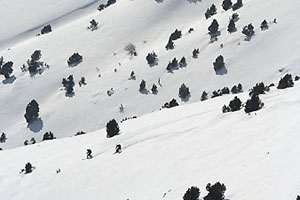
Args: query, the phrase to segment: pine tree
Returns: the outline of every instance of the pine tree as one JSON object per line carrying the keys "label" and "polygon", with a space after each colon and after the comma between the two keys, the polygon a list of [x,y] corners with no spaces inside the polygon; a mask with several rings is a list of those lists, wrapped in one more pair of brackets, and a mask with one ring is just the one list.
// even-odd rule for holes
{"label": "pine tree", "polygon": [[224,0],[222,4],[223,9],[226,11],[230,9],[232,5],[232,4],[231,0]]}
{"label": "pine tree", "polygon": [[182,57],[179,63],[179,66],[182,67],[186,67],[187,63],[186,62],[186,58],[184,57]]}
{"label": "pine tree", "polygon": [[232,33],[236,31],[236,28],[235,23],[233,19],[231,19],[229,23],[227,31],[230,33]]}
{"label": "pine tree", "polygon": [[224,194],[226,190],[226,186],[225,185],[220,183],[221,182],[218,182],[213,185],[212,185],[209,183],[206,187],[207,192],[208,190],[208,194],[202,199],[207,200],[223,200],[225,199]]}
{"label": "pine tree", "polygon": [[190,96],[190,92],[188,87],[183,83],[179,89],[179,97],[183,99],[188,98],[186,97]]}
{"label": "pine tree", "polygon": [[157,86],[154,84],[153,83],[151,90],[153,94],[157,94],[158,90],[157,91]]}
{"label": "pine tree", "polygon": [[213,64],[214,65],[214,69],[216,72],[220,70],[225,67],[224,59],[222,55],[218,56]]}
{"label": "pine tree", "polygon": [[264,104],[263,104],[259,98],[259,96],[255,94],[253,95],[252,95],[251,99],[247,100],[245,107],[245,112],[248,113],[255,111],[256,111],[262,108]]}
{"label": "pine tree", "polygon": [[113,119],[109,121],[106,125],[107,138],[110,138],[114,136],[119,134],[120,131],[119,126],[115,119]]}
{"label": "pine tree", "polygon": [[31,173],[33,168],[31,163],[28,162],[25,166],[25,174]]}
{"label": "pine tree", "polygon": [[243,5],[243,4],[242,0],[236,0],[238,1],[234,4],[233,5],[232,7],[233,11],[234,11],[242,7]]}
{"label": "pine tree", "polygon": [[3,131],[0,137],[0,143],[5,143],[5,142],[7,138],[5,133]]}
{"label": "pine tree", "polygon": [[208,26],[209,33],[211,36],[216,34],[218,31],[219,25],[216,19],[215,18],[209,27]]}
{"label": "pine tree", "polygon": [[264,30],[268,29],[268,24],[266,20],[262,20],[264,21],[262,22],[260,28],[262,29],[260,30]]}
{"label": "pine tree", "polygon": [[208,97],[208,93],[205,91],[204,90],[201,96],[201,101],[207,100],[208,99],[207,95]]}
{"label": "pine tree", "polygon": [[32,123],[32,122],[38,118],[39,114],[39,107],[38,103],[34,100],[33,100],[27,105],[26,110],[26,112],[24,116],[28,124]]}
{"label": "pine tree", "polygon": [[142,80],[139,86],[139,91],[141,92],[145,90],[146,88],[146,82],[143,80]]}
{"label": "pine tree", "polygon": [[193,58],[197,58],[199,53],[199,48],[195,49],[194,49],[192,53],[193,57]]}
{"label": "pine tree", "polygon": [[241,108],[242,103],[240,99],[236,96],[235,97],[231,102],[230,100],[229,106],[231,112],[232,110],[232,112],[240,110]]}
{"label": "pine tree", "polygon": [[12,65],[13,67],[13,62],[11,61],[7,62],[1,67],[0,65],[0,74],[4,76],[6,79],[10,78],[10,74],[13,72]]}
{"label": "pine tree", "polygon": [[183,200],[199,200],[200,192],[199,188],[194,186],[193,186],[187,190],[183,197]]}

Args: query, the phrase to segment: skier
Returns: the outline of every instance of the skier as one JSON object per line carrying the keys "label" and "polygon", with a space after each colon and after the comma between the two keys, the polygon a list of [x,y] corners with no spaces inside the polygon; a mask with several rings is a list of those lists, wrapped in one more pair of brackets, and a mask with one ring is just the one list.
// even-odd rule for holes
{"label": "skier", "polygon": [[117,144],[115,148],[116,152],[114,153],[121,153],[121,145],[119,144],[118,145]]}
{"label": "skier", "polygon": [[87,149],[87,154],[86,152],[87,156],[87,159],[91,159],[93,156],[92,157],[92,153],[91,149]]}
{"label": "skier", "polygon": [[124,112],[124,108],[122,104],[121,104],[119,108],[120,112]]}

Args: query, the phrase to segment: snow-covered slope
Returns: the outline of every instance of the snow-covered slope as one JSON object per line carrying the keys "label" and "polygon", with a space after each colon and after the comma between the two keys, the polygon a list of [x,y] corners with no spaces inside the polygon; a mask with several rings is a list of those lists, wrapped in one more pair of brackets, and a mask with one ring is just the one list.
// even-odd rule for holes
{"label": "snow-covered slope", "polygon": [[[222,105],[232,99],[232,95],[225,96],[204,102],[191,104],[154,112],[133,120],[129,120],[120,124],[121,134],[109,139],[105,137],[106,133],[104,129],[84,135],[45,142],[29,146],[16,148],[0,152],[0,187],[1,199],[10,200],[32,199],[30,200],[51,199],[64,200],[68,199],[79,200],[109,199],[120,200],[181,199],[187,188],[194,185],[200,188],[202,197],[206,195],[205,187],[207,183],[214,183],[219,181],[225,184],[227,188],[225,195],[229,200],[295,199],[299,192],[300,182],[299,161],[298,156],[300,152],[299,139],[300,126],[298,117],[300,110],[300,84],[286,90],[278,90],[272,89],[270,93],[260,96],[265,104],[265,108],[248,116],[242,111],[224,114],[220,112]],[[36,167],[33,172],[25,175],[18,173],[28,161]],[[84,160],[86,148],[92,149],[94,158],[90,160]],[[124,151],[120,154],[113,154],[115,144],[122,144]],[[244,93],[238,96],[244,101],[249,97]],[[60,173],[55,172],[60,169]]]}
{"label": "snow-covered slope", "polygon": [[[0,82],[0,131],[7,133],[8,141],[0,147],[5,149],[22,145],[25,139],[33,137],[40,141],[43,133],[50,130],[59,138],[70,136],[81,130],[91,132],[104,127],[107,121],[113,118],[119,120],[125,117],[140,116],[159,109],[165,102],[178,97],[178,89],[183,82],[190,88],[191,96],[188,102],[179,102],[182,104],[199,101],[201,93],[205,90],[209,92],[226,86],[230,87],[241,82],[246,90],[262,80],[267,84],[277,80],[287,72],[295,74],[299,73],[298,65],[300,44],[298,37],[300,29],[298,20],[300,3],[296,0],[288,0],[284,4],[278,0],[262,2],[258,0],[245,1],[243,7],[237,11],[240,17],[237,26],[238,32],[231,34],[227,33],[228,20],[234,11],[223,12],[221,0],[193,2],[182,0],[165,0],[161,3],[151,0],[121,0],[101,12],[97,12],[95,1],[73,2],[66,0],[56,4],[49,0],[45,0],[41,3],[30,1],[3,1],[2,9],[8,13],[2,25],[10,32],[1,32],[3,41],[1,54],[6,61],[10,60],[14,61],[14,73],[16,80],[12,83]],[[42,50],[42,60],[49,64],[50,68],[40,75],[31,76],[19,69],[36,49]],[[24,118],[25,107],[33,98],[39,103],[41,120],[28,128]],[[64,96],[61,80],[73,73],[76,82],[75,95],[71,98]],[[214,17],[219,21],[221,33],[217,42],[210,44],[207,28]],[[166,64],[176,56],[179,60],[183,55],[187,58],[187,67],[170,73],[166,72]],[[215,75],[212,64],[219,54],[224,56],[228,73],[224,75]],[[175,42],[175,50],[166,51],[165,46],[169,36],[176,28],[183,31],[183,37]],[[241,30],[243,26],[250,23],[254,24],[256,33],[250,42],[244,40]],[[83,55],[83,62],[74,68],[68,67],[66,61],[75,51]],[[52,33],[36,37],[36,27],[41,27],[51,21],[55,21]],[[145,61],[146,54],[154,50],[159,55],[158,66],[149,67]],[[129,58],[123,47],[130,42],[136,45],[138,57]],[[217,4],[218,14],[208,20],[204,19],[204,12],[213,3]],[[259,31],[259,25],[263,19],[272,20],[277,17],[278,24],[271,24],[267,31]],[[94,18],[100,23],[99,29],[93,32],[88,30],[89,21]],[[153,83],[157,83],[160,77],[162,84],[156,96],[149,91]],[[148,94],[139,94],[138,87],[143,78],[147,84]],[[194,48],[200,48],[199,59],[193,59],[191,53]],[[82,76],[86,77],[87,85],[80,88],[77,83]],[[134,69],[137,80],[128,80],[129,74]],[[23,17],[23,11],[33,7],[21,21],[15,20]],[[105,92],[114,87],[114,94],[109,97]],[[124,104],[125,112],[119,113],[119,105]],[[191,26],[196,30],[190,34],[186,33]],[[79,8],[83,8],[69,16],[65,13],[70,13]],[[10,21],[17,21],[18,25],[9,24]],[[35,30],[28,35],[26,30]],[[225,44],[222,49],[219,44]]]}

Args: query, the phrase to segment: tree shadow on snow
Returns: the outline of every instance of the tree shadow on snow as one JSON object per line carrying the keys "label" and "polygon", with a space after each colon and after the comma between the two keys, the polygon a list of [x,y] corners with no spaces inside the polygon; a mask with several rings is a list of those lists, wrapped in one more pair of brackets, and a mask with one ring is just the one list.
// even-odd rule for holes
{"label": "tree shadow on snow", "polygon": [[146,89],[142,90],[140,90],[138,91],[142,94],[144,94],[148,95],[149,91]]}
{"label": "tree shadow on snow", "polygon": [[154,0],[158,3],[163,3],[164,0]]}
{"label": "tree shadow on snow", "polygon": [[228,72],[226,66],[223,67],[223,68],[217,71],[216,70],[216,75],[226,75]]}
{"label": "tree shadow on snow", "polygon": [[194,3],[201,2],[203,0],[186,0],[190,3]]}
{"label": "tree shadow on snow", "polygon": [[186,96],[188,97],[182,98],[181,97],[181,101],[186,102],[188,102],[191,96],[191,95]]}
{"label": "tree shadow on snow", "polygon": [[32,132],[36,133],[42,130],[43,128],[43,122],[41,118],[36,119],[34,122],[33,122],[27,125],[27,129],[28,127]]}
{"label": "tree shadow on snow", "polygon": [[16,77],[14,75],[12,76],[11,77],[6,79],[1,82],[4,84],[12,84],[16,79]]}

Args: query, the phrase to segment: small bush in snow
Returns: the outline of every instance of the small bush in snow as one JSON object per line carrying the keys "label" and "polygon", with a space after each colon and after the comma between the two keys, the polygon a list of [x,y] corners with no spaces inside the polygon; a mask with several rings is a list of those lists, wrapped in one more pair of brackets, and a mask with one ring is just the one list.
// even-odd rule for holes
{"label": "small bush in snow", "polygon": [[199,50],[199,48],[195,49],[194,49],[192,53],[193,58],[198,58]]}
{"label": "small bush in snow", "polygon": [[169,39],[169,40],[166,46],[164,47],[168,50],[170,50],[174,49],[174,44],[173,40]]}
{"label": "small bush in snow", "polygon": [[146,59],[149,65],[152,66],[153,66],[158,59],[157,60],[157,56],[155,52],[153,51],[152,53],[148,53],[148,56],[147,54]]}
{"label": "small bush in snow", "polygon": [[153,83],[151,90],[153,94],[157,94],[158,93],[157,86],[154,84]]}
{"label": "small bush in snow", "polygon": [[136,47],[134,44],[130,43],[128,44],[124,47],[124,49],[127,53],[128,55],[133,56],[137,56]]}
{"label": "small bush in snow", "polygon": [[146,90],[146,82],[143,80],[142,80],[139,86],[139,91],[142,92]]}
{"label": "small bush in snow", "polygon": [[33,167],[31,163],[28,162],[25,166],[25,174],[28,174],[32,172],[33,171]]}
{"label": "small bush in snow", "polygon": [[179,62],[179,67],[186,67],[187,65],[185,56],[184,58],[183,56]]}
{"label": "small bush in snow", "polygon": [[52,32],[52,28],[51,25],[47,25],[43,27],[41,31],[41,34],[44,34]]}
{"label": "small bush in snow", "polygon": [[201,96],[201,101],[204,101],[208,99],[208,93],[205,91],[204,90]]}
{"label": "small bush in snow", "polygon": [[205,13],[205,15],[206,19],[207,19],[216,14],[217,12],[217,11],[216,7],[213,3],[210,8],[209,7]]}
{"label": "small bush in snow", "polygon": [[178,39],[181,38],[182,34],[181,31],[180,31],[176,29],[171,35],[170,34],[169,40],[173,40],[173,41]]}
{"label": "small bush in snow", "polygon": [[208,26],[209,34],[212,36],[210,37],[215,37],[219,31],[218,32],[219,25],[216,19],[215,18],[209,27]]}
{"label": "small bush in snow", "polygon": [[92,31],[96,30],[98,27],[98,22],[94,19],[93,18],[90,22],[90,26],[89,24],[88,29],[90,29]]}
{"label": "small bush in snow", "polygon": [[261,94],[265,94],[265,91],[267,91],[270,89],[266,86],[265,86],[263,82],[259,83],[258,83],[250,90],[249,95],[249,96]]}
{"label": "small bush in snow", "polygon": [[231,19],[228,26],[227,31],[230,33],[232,33],[236,31],[235,21],[232,19]]}
{"label": "small bush in snow", "polygon": [[174,107],[179,106],[178,101],[177,103],[176,99],[173,98],[170,102],[166,102],[163,106],[162,108],[170,108]]}
{"label": "small bush in snow", "polygon": [[251,37],[255,34],[254,27],[251,23],[248,25],[243,27],[242,33],[248,37]]}
{"label": "small bush in snow", "polygon": [[269,28],[268,24],[266,20],[262,20],[264,21],[262,22],[260,28],[262,29],[260,30],[265,30]]}
{"label": "small bush in snow", "polygon": [[6,135],[3,131],[0,137],[0,143],[5,143],[7,139]]}
{"label": "small bush in snow", "polygon": [[42,141],[51,140],[56,139],[56,138],[52,132],[50,131],[48,132],[46,132],[43,136]]}
{"label": "small bush in snow", "polygon": [[70,67],[76,66],[77,65],[82,62],[83,58],[79,53],[73,53],[72,56],[70,56],[67,62]]}

